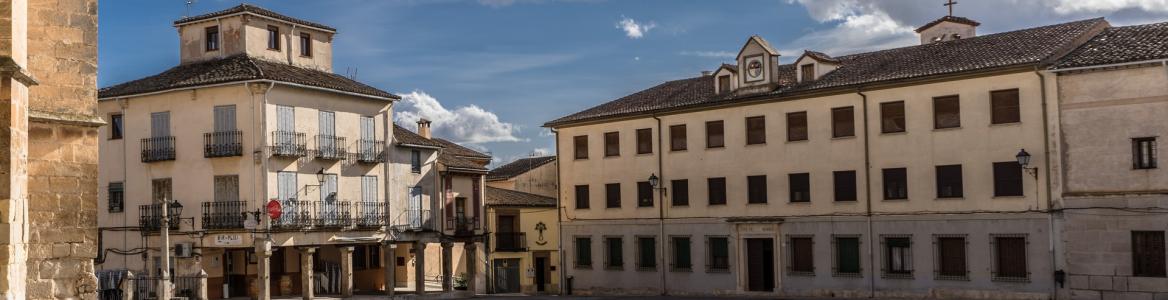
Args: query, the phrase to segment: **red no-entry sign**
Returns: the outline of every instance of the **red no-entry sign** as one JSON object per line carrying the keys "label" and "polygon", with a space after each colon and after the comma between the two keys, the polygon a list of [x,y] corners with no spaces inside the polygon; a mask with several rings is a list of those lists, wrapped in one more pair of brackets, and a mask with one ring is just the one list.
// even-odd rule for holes
{"label": "red no-entry sign", "polygon": [[279,201],[275,199],[273,199],[268,202],[266,206],[267,212],[271,219],[277,219],[281,216],[282,212],[281,205]]}

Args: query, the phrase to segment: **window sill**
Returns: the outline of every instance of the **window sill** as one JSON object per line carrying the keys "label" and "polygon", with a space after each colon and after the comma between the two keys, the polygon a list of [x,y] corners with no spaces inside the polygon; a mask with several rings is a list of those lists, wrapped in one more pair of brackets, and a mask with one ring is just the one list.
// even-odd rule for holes
{"label": "window sill", "polygon": [[277,48],[267,48],[267,50],[272,51],[278,52],[282,52],[281,49]]}
{"label": "window sill", "polygon": [[809,205],[812,203],[809,201],[789,201],[788,204],[793,205]]}
{"label": "window sill", "polygon": [[991,281],[996,282],[1021,283],[1029,283],[1030,279],[1027,277],[999,277],[995,276],[991,278]]}
{"label": "window sill", "polygon": [[990,198],[992,199],[1024,199],[1027,197],[1024,195],[1010,195],[1008,196],[994,196]]}
{"label": "window sill", "polygon": [[638,205],[637,207],[638,209],[647,208],[654,208],[654,206],[642,206]]}
{"label": "window sill", "polygon": [[574,161],[585,161],[589,159],[586,157],[582,158],[574,158]]}
{"label": "window sill", "polygon": [[606,155],[602,158],[605,159],[615,159],[620,157],[619,153],[618,155]]}
{"label": "window sill", "polygon": [[687,204],[672,204],[671,207],[677,207],[686,208],[690,206]]}
{"label": "window sill", "polygon": [[708,206],[713,207],[725,207],[726,205],[726,203],[709,203]]}
{"label": "window sill", "polygon": [[938,280],[960,281],[968,281],[970,280],[968,276],[958,276],[942,275],[938,275],[933,279]]}
{"label": "window sill", "polygon": [[962,200],[966,199],[962,196],[963,197],[938,197],[933,200],[937,201],[949,201]]}
{"label": "window sill", "polygon": [[860,273],[834,273],[833,272],[832,277],[846,278],[864,278],[862,270]]}
{"label": "window sill", "polygon": [[748,202],[747,205],[764,205],[768,204],[768,202]]}
{"label": "window sill", "polygon": [[709,150],[716,150],[725,149],[725,146],[719,146],[713,147],[707,146],[706,149]]}
{"label": "window sill", "polygon": [[914,278],[913,274],[909,273],[905,274],[885,273],[881,275],[881,278],[888,279],[910,279],[908,280],[914,279]]}
{"label": "window sill", "polygon": [[834,136],[830,139],[833,140],[847,140],[856,139],[856,136],[854,135],[850,135],[852,136],[842,136],[836,137]]}
{"label": "window sill", "polygon": [[723,269],[720,268],[716,269],[712,269],[708,268],[704,271],[707,273],[723,273],[727,274],[731,273],[730,269],[729,268]]}
{"label": "window sill", "polygon": [[786,273],[790,276],[812,277],[814,278],[815,274],[812,270],[812,272],[800,271],[789,271]]}
{"label": "window sill", "polygon": [[882,201],[887,202],[906,202],[910,199],[906,198],[885,198],[887,199],[882,199]]}
{"label": "window sill", "polygon": [[618,271],[623,271],[624,268],[622,267],[606,267],[603,269],[607,270]]}
{"label": "window sill", "polygon": [[670,153],[681,153],[686,152],[689,150],[687,149],[670,149]]}
{"label": "window sill", "polygon": [[880,135],[885,136],[892,136],[903,135],[907,135],[907,131],[899,131],[895,132],[881,132]]}
{"label": "window sill", "polygon": [[793,144],[808,143],[810,142],[809,139],[804,139],[800,140],[789,140],[785,142],[788,144]]}
{"label": "window sill", "polygon": [[1021,126],[1022,122],[1018,121],[1020,122],[1000,123],[993,123],[989,124],[989,127],[993,128],[994,127],[1010,127]]}
{"label": "window sill", "polygon": [[642,272],[656,272],[658,268],[654,267],[637,267],[637,271]]}
{"label": "window sill", "polygon": [[843,201],[837,200],[832,202],[834,203],[832,204],[841,205],[854,205],[858,203],[858,201],[854,200],[845,200]]}
{"label": "window sill", "polygon": [[749,143],[744,145],[746,147],[764,147],[766,146],[766,142],[762,142],[760,143],[752,143],[754,144]]}
{"label": "window sill", "polygon": [[589,265],[577,265],[573,267],[575,268],[573,269],[580,270],[591,270],[593,266]]}
{"label": "window sill", "polygon": [[651,152],[647,153],[638,153],[634,156],[642,157],[647,156],[653,156],[653,153]]}
{"label": "window sill", "polygon": [[671,268],[671,272],[690,273],[692,273],[692,268]]}
{"label": "window sill", "polygon": [[962,129],[962,127],[960,126],[955,126],[955,127],[935,128],[933,130],[934,132],[953,131]]}
{"label": "window sill", "polygon": [[303,58],[312,58],[312,56],[310,55],[301,55],[298,57]]}

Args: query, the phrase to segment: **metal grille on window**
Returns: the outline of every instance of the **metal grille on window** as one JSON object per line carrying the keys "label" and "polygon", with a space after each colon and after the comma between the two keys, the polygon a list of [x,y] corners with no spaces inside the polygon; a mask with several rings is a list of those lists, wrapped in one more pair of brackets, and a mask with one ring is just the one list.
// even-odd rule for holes
{"label": "metal grille on window", "polygon": [[912,255],[912,243],[910,235],[890,235],[882,237],[883,251],[882,278],[898,278],[909,279],[913,278]]}

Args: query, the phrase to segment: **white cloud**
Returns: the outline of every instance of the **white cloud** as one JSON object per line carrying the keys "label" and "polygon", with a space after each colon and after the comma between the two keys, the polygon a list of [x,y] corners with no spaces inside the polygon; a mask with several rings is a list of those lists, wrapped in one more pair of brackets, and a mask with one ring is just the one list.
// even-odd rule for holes
{"label": "white cloud", "polygon": [[647,23],[639,23],[634,19],[622,16],[622,20],[617,23],[616,27],[624,31],[627,37],[634,39],[640,39],[652,29],[656,27],[657,25],[651,21]]}
{"label": "white cloud", "polygon": [[503,122],[493,113],[474,105],[458,107],[452,110],[443,107],[437,99],[423,91],[415,91],[410,93],[402,95],[402,100],[394,109],[399,109],[394,116],[395,122],[407,128],[415,128],[415,123],[420,117],[431,121],[431,129],[434,136],[448,139],[460,143],[474,144],[492,142],[514,142],[525,141],[516,136],[520,128],[512,123]]}
{"label": "white cloud", "polygon": [[688,56],[693,56],[713,58],[736,58],[737,53],[729,51],[683,51],[678,53],[679,55]]}
{"label": "white cloud", "polygon": [[496,8],[504,7],[512,5],[516,3],[516,0],[476,0],[479,4],[491,7]]}
{"label": "white cloud", "polygon": [[1135,9],[1152,12],[1168,13],[1168,0],[1054,0],[1053,5],[1055,12],[1062,14],[1083,13],[1081,12],[1094,13],[1107,13],[1125,9]]}

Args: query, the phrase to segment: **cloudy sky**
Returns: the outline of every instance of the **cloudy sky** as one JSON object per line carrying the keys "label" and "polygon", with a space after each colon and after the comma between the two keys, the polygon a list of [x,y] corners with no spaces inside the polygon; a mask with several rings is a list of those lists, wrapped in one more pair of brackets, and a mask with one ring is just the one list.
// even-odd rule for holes
{"label": "cloudy sky", "polygon": [[[940,0],[737,0],[733,1],[663,0],[329,0],[251,0],[253,4],[296,17],[331,25],[339,30],[334,40],[334,71],[343,74],[355,70],[358,80],[404,97],[395,108],[395,121],[410,128],[419,116],[432,120],[435,134],[492,153],[500,164],[529,154],[554,152],[553,138],[542,123],[655,85],[663,81],[691,77],[731,60],[746,38],[757,33],[779,49],[785,63],[807,49],[838,55],[917,44],[917,39],[912,29],[947,13]],[[122,0],[101,2],[99,9],[99,87],[155,74],[178,64],[178,38],[171,22],[185,15],[185,0]],[[1168,21],[1168,0],[962,0],[954,14],[980,21],[979,35],[1079,19],[1105,17],[1115,26]],[[234,7],[241,1],[199,0],[190,8],[193,15]]]}

